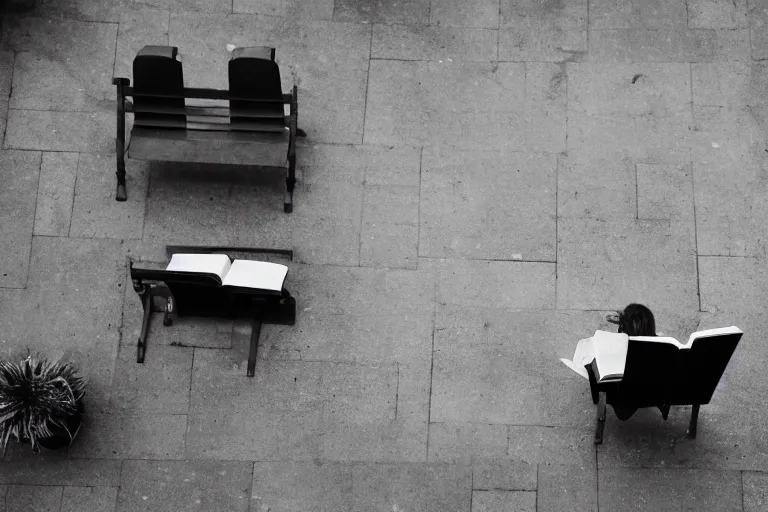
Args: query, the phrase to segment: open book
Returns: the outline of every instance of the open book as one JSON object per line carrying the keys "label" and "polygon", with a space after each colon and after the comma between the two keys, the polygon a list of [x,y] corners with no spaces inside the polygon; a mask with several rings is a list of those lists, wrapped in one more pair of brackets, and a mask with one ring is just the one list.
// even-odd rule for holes
{"label": "open book", "polygon": [[579,341],[572,360],[560,359],[564,364],[583,377],[588,379],[588,374],[585,366],[596,360],[601,381],[614,380],[620,380],[623,374],[628,346],[628,335],[597,330],[593,336]]}
{"label": "open book", "polygon": [[[630,338],[625,334],[612,333],[598,330],[593,337],[580,340],[577,345],[573,360],[560,359],[564,364],[583,377],[588,379],[588,374],[585,367],[594,360],[597,368],[597,377],[599,382],[618,381],[622,379],[627,356],[628,346]],[[684,345],[674,338],[661,336],[637,336],[630,339],[640,341],[669,344],[681,350],[688,350],[699,339],[733,335],[743,333],[736,326],[711,329],[692,333]]]}
{"label": "open book", "polygon": [[267,262],[247,260],[237,260],[231,261],[226,254],[174,254],[165,270],[171,271],[216,274],[221,280],[223,286],[243,287],[281,292],[288,268],[284,265]]}

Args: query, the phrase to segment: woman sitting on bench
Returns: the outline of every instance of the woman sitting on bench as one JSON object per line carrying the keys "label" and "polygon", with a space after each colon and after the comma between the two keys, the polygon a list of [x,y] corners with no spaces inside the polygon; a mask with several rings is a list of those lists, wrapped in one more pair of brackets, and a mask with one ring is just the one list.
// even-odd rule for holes
{"label": "woman sitting on bench", "polygon": [[[623,311],[617,312],[617,314],[608,316],[607,320],[612,323],[618,324],[618,332],[626,334],[629,336],[657,336],[654,316],[651,310],[642,304],[632,303],[627,306]],[[608,401],[613,407],[617,417],[621,420],[628,420],[639,408],[613,403],[611,398],[617,398],[618,392],[608,393]],[[664,409],[668,410],[670,406],[662,405],[658,405],[660,410],[664,415]]]}

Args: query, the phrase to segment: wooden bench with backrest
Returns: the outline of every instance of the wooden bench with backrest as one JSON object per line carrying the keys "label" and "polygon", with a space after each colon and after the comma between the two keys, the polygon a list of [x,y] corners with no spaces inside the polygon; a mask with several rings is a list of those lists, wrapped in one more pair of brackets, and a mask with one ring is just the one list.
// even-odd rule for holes
{"label": "wooden bench with backrest", "polygon": [[[166,250],[171,258],[165,269],[135,267],[132,261],[129,266],[133,287],[140,297],[143,309],[142,327],[137,343],[137,363],[144,363],[152,312],[164,312],[164,326],[172,325],[172,315],[204,317],[233,318],[244,316],[250,320],[252,328],[247,371],[249,377],[254,377],[258,343],[262,324],[295,325],[296,301],[283,285],[288,269],[285,265],[270,262],[247,260],[234,260],[227,254],[238,253],[263,253],[285,257],[292,261],[293,252],[289,250],[223,247],[185,246],[168,246]],[[163,304],[159,309],[155,297],[162,299]]]}
{"label": "wooden bench with backrest", "polygon": [[601,383],[596,361],[586,365],[593,402],[598,405],[595,444],[602,444],[607,404],[638,408],[659,407],[666,421],[670,405],[692,405],[692,410],[687,434],[691,439],[696,437],[699,407],[709,403],[743,333],[736,326],[693,333],[685,346],[680,348],[676,345],[659,341],[662,337],[629,337],[625,366],[620,380]]}
{"label": "wooden bench with backrest", "polygon": [[[113,82],[117,87],[117,182],[116,199],[123,202],[127,199],[125,157],[142,160],[234,165],[254,167],[285,167],[287,171],[284,205],[285,213],[293,210],[293,193],[296,181],[296,137],[306,135],[297,127],[298,117],[297,86],[284,95],[274,49],[262,47],[238,48],[233,51],[228,65],[229,90],[186,88],[177,47],[145,46],[133,61],[133,88],[128,78],[114,78]],[[126,113],[134,113],[134,122],[127,148],[125,133]],[[287,116],[283,106],[287,104],[290,108]]]}

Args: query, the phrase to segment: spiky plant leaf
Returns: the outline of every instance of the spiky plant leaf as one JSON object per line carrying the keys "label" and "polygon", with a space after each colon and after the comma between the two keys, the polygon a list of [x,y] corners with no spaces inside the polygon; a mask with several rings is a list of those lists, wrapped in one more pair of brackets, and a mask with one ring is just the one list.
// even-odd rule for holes
{"label": "spiky plant leaf", "polygon": [[43,358],[34,358],[30,356],[18,363],[0,360],[0,446],[4,452],[12,436],[18,441],[25,440],[30,442],[34,451],[39,449],[38,440],[53,436],[52,427],[61,427],[67,432],[66,421],[70,416],[79,414],[78,403],[85,391],[86,383],[71,363],[55,363]]}

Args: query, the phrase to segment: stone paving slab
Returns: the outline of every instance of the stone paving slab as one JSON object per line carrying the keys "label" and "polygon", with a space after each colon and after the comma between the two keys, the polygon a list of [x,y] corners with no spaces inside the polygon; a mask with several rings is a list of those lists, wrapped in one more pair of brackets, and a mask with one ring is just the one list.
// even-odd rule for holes
{"label": "stone paving slab", "polygon": [[333,16],[334,6],[334,0],[321,0],[310,2],[304,2],[300,0],[233,0],[232,5],[233,13],[248,13],[264,15],[279,16],[296,19],[319,20],[331,20]]}
{"label": "stone paving slab", "polygon": [[69,456],[73,458],[94,459],[132,459],[171,460],[184,458],[185,438],[187,431],[187,415],[160,414],[156,412],[146,413],[94,413],[87,415],[77,439],[69,449]]}
{"label": "stone paving slab", "polygon": [[499,4],[491,0],[471,0],[467,1],[449,0],[433,0],[430,4],[430,23],[435,25],[457,27],[484,28],[498,28],[499,22]]}
{"label": "stone paving slab", "polygon": [[552,464],[596,468],[595,452],[593,442],[594,428],[590,421],[589,426],[570,426],[566,427],[546,426],[509,425],[509,439],[508,454],[511,459],[532,464]]}
{"label": "stone paving slab", "polygon": [[599,508],[609,510],[618,509],[636,511],[654,510],[669,511],[688,508],[715,511],[726,511],[741,510],[741,474],[731,471],[617,469],[613,470],[601,470],[598,475],[599,494]]}
{"label": "stone paving slab", "polygon": [[22,18],[4,29],[2,44],[15,50],[16,54],[13,76],[13,93],[10,98],[10,108],[65,111],[96,111],[112,107],[114,95],[111,83],[112,65],[115,50],[117,27],[113,24],[31,18]]}
{"label": "stone paving slab", "polygon": [[623,151],[605,154],[589,150],[573,150],[568,152],[568,156],[562,159],[557,173],[557,215],[559,219],[584,217],[602,219],[633,219],[638,217],[639,198],[637,164],[630,155]]}
{"label": "stone paving slab", "polygon": [[184,414],[188,413],[190,384],[194,348],[152,346],[151,352],[143,364],[136,363],[136,351],[129,346],[122,349],[118,357],[114,374],[110,402],[111,409],[118,411],[147,412],[155,412],[169,414]]}
{"label": "stone paving slab", "polygon": [[650,115],[663,117],[685,110],[690,110],[691,94],[690,68],[688,64],[666,63],[607,64],[606,63],[568,63],[568,106],[570,110],[593,114],[618,115]]}
{"label": "stone paving slab", "polygon": [[365,464],[258,462],[254,464],[254,475],[251,502],[262,510],[299,511],[314,507],[331,510],[394,510],[457,511],[469,510],[471,490],[471,468],[442,464]]}
{"label": "stone paving slab", "polygon": [[744,512],[756,512],[765,508],[768,506],[768,479],[766,473],[748,472],[744,472],[742,476],[744,507]]}
{"label": "stone paving slab", "polygon": [[373,28],[371,59],[423,60],[438,61],[495,61],[497,32],[493,30],[481,29],[469,29],[441,26],[420,27],[405,25],[393,25],[375,24]]}
{"label": "stone paving slab", "polygon": [[[299,126],[307,132],[309,140],[320,142],[347,143],[360,143],[362,139],[368,62],[370,51],[371,27],[366,25],[317,21],[297,24],[278,18],[249,15],[219,15],[175,14],[171,16],[169,32],[170,44],[180,48],[187,85],[201,87],[227,88],[227,44],[242,46],[276,45],[276,58],[280,66],[284,92],[298,85]],[[328,72],[330,65],[334,70],[333,74]]]}
{"label": "stone paving slab", "polygon": [[116,182],[115,177],[116,165],[115,156],[107,154],[83,153],[79,159],[70,231],[68,236],[88,238],[135,239],[141,238],[144,224],[145,201],[149,179],[149,163],[130,159],[126,163],[126,181],[130,196],[126,202],[116,202],[115,197]]}
{"label": "stone paving slab", "polygon": [[665,220],[600,220],[576,219],[561,219],[558,228],[558,306],[562,308],[593,309],[618,309],[631,302],[645,303],[654,310],[684,313],[698,310],[694,235],[692,226]]}
{"label": "stone paving slab", "polygon": [[72,211],[75,192],[75,186],[80,155],[76,153],[44,152],[42,158],[35,215],[34,234],[46,236],[68,236],[70,231]]}
{"label": "stone paving slab", "polygon": [[588,337],[601,325],[598,314],[554,311],[492,309],[487,306],[481,309],[451,307],[438,309],[435,325],[431,420],[521,425],[581,425],[589,423],[593,409],[586,381],[579,381],[575,378],[553,379],[554,375],[569,376],[556,356],[572,358],[573,338]]}
{"label": "stone paving slab", "polygon": [[689,425],[690,407],[673,407],[667,421],[663,421],[657,408],[640,409],[632,418],[624,422],[617,420],[612,409],[608,411],[604,441],[598,451],[598,465],[601,472],[606,468],[624,468],[628,467],[748,470],[763,468],[768,458],[765,442],[768,437],[763,426],[750,427],[763,413],[752,414],[748,411],[751,405],[730,394],[727,406],[719,407],[715,404],[703,405],[700,409],[697,438],[692,440],[685,437]]}
{"label": "stone paving slab", "polygon": [[[244,169],[159,163],[150,164],[150,184],[147,200],[144,229],[144,239],[160,245],[180,244],[286,248],[291,246],[290,216],[283,213],[284,171],[248,172]],[[295,195],[296,204],[302,200],[300,188]],[[196,205],[194,209],[189,208],[190,203]],[[259,219],[255,225],[252,219]],[[129,190],[129,198],[134,194]],[[225,231],[220,226],[228,226]]]}
{"label": "stone paving slab", "polygon": [[768,41],[768,12],[765,8],[765,2],[762,0],[748,0],[748,10],[752,52],[752,58],[758,60],[768,58],[768,52],[766,44]]}
{"label": "stone paving slab", "polygon": [[750,59],[750,47],[749,32],[745,30],[711,30],[707,29],[671,30],[655,30],[624,29],[620,30],[595,30],[591,32],[589,43],[589,60],[611,62],[719,62]]}
{"label": "stone paving slab", "polygon": [[420,206],[418,186],[371,185],[367,181],[363,197],[363,209],[360,233],[360,266],[415,269],[418,264],[419,238],[419,222]]}
{"label": "stone paving slab", "polygon": [[559,66],[543,63],[504,63],[494,64],[461,62],[408,62],[375,60],[371,62],[366,111],[365,142],[379,144],[451,145],[464,149],[491,149],[524,146],[530,150],[557,152],[564,147],[565,121],[564,111],[565,89]]}
{"label": "stone paving slab", "polygon": [[523,512],[535,512],[537,509],[537,493],[528,491],[472,491],[472,504],[471,509],[478,512],[494,512],[508,510],[513,510]]}
{"label": "stone paving slab", "polygon": [[356,468],[350,464],[328,463],[281,462],[256,462],[253,466],[253,483],[250,498],[253,510],[272,510],[290,512],[298,512],[317,507],[321,509],[344,511],[351,510],[349,502],[352,489],[352,473]]}
{"label": "stone paving slab", "polygon": [[713,29],[722,28],[730,28],[732,29],[748,27],[747,7],[747,0],[737,0],[730,2],[719,2],[715,0],[687,0],[688,20],[688,27],[693,28],[709,28]]}
{"label": "stone paving slab", "polygon": [[502,461],[479,461],[473,464],[472,482],[474,490],[505,490],[510,491],[533,490],[537,489],[537,464],[508,460]]}
{"label": "stone paving slab", "polygon": [[14,61],[15,55],[10,51],[3,49],[0,50],[0,144],[2,144],[5,135],[8,112],[9,99],[11,90],[12,78]]}
{"label": "stone paving slab", "polygon": [[586,512],[598,510],[597,481],[597,474],[582,466],[542,465],[538,469],[538,488],[536,505],[538,510],[564,511],[577,510]]}
{"label": "stone paving slab", "polygon": [[759,134],[763,131],[751,114],[722,107],[694,107],[697,135],[702,139],[692,154],[697,213],[697,238],[700,254],[707,255],[742,256],[759,256],[765,254],[765,220],[768,216],[762,197],[766,190],[766,182],[763,169],[766,164],[765,144]]}
{"label": "stone paving slab", "polygon": [[465,461],[470,462],[491,459],[505,459],[507,455],[508,435],[508,426],[503,424],[467,423],[452,422],[434,422],[429,424],[429,444],[428,461],[455,462]]}
{"label": "stone paving slab", "polygon": [[357,362],[378,363],[390,361],[403,363],[428,362],[431,358],[429,351],[433,320],[432,304],[428,303],[419,312],[404,308],[383,314],[329,314],[321,309],[317,311],[314,307],[306,308],[299,302],[301,313],[297,318],[295,326],[276,326],[268,339],[269,359],[301,359],[319,361]]}
{"label": "stone paving slab", "polygon": [[58,486],[41,486],[13,485],[8,488],[6,499],[6,505],[9,510],[54,511],[58,511],[62,498],[63,489]]}
{"label": "stone paving slab", "polygon": [[586,30],[575,30],[563,29],[559,26],[552,23],[533,21],[523,18],[510,18],[499,31],[499,60],[504,61],[570,62],[581,60],[587,51],[588,39]]}
{"label": "stone paving slab", "polygon": [[364,510],[389,511],[396,507],[397,510],[418,510],[428,512],[448,512],[469,510],[471,495],[471,469],[465,466],[421,464],[366,464],[358,467],[352,474],[352,510]]}
{"label": "stone paving slab", "polygon": [[427,148],[422,158],[419,256],[444,258],[465,257],[483,259],[518,259],[544,261],[555,261],[555,240],[557,176],[557,161],[554,155],[507,152],[475,151],[458,151],[447,149]]}
{"label": "stone paving slab", "polygon": [[116,503],[118,492],[117,487],[98,488],[96,487],[65,487],[63,491],[61,507],[61,512],[73,512],[84,509],[95,511],[112,512],[116,511]]}
{"label": "stone paving slab", "polygon": [[421,462],[427,460],[428,434],[427,424],[428,420],[430,392],[430,379],[429,368],[425,366],[397,364],[397,393],[395,399],[394,419],[384,422],[366,422],[362,429],[360,422],[346,417],[336,417],[325,424],[320,448],[322,457],[327,460],[348,461]]}
{"label": "stone paving slab", "polygon": [[67,112],[24,110],[9,109],[4,144],[5,149],[15,149],[53,151],[96,152],[108,153],[114,151],[115,143],[115,113],[103,111],[91,113],[85,112]]}
{"label": "stone paving slab", "polygon": [[591,29],[622,29],[635,28],[658,29],[684,29],[687,25],[686,0],[620,0],[616,1],[606,0],[589,0],[589,20]]}
{"label": "stone paving slab", "polygon": [[4,171],[5,184],[0,195],[0,236],[5,242],[0,250],[0,259],[3,263],[0,269],[0,288],[25,288],[29,271],[29,262],[36,204],[36,191],[40,174],[41,156],[40,152],[0,151],[0,166]]}
{"label": "stone paving slab", "polygon": [[336,0],[334,4],[333,21],[367,23],[379,23],[391,25],[401,24],[412,25],[424,25],[429,22],[430,6],[430,1],[426,0]]}
{"label": "stone paving slab", "polygon": [[490,261],[477,260],[436,259],[425,261],[424,267],[435,271],[437,283],[437,302],[442,305],[456,305],[474,308],[534,308],[549,309],[554,307],[555,295],[555,264],[546,262]]}
{"label": "stone paving slab", "polygon": [[761,61],[744,62],[739,61],[720,63],[691,63],[693,90],[693,97],[695,105],[729,107],[735,110],[740,110],[748,106],[748,110],[754,113],[760,113],[767,101],[765,93],[766,87],[766,75],[768,75],[768,63]]}
{"label": "stone paving slab", "polygon": [[543,3],[533,0],[520,1],[516,0],[501,0],[500,5],[499,60],[561,62],[573,62],[582,59],[587,50],[587,26],[588,0]]}
{"label": "stone paving slab", "polygon": [[0,472],[0,483],[9,484],[68,486],[115,487],[119,485],[121,461],[101,459],[66,459],[66,452],[47,452],[30,458],[27,445],[16,449],[9,460],[5,459]]}
{"label": "stone paving slab", "polygon": [[[230,355],[215,351],[199,351],[195,358],[190,407],[190,424],[186,450],[204,457],[243,460],[313,460],[335,450],[369,429],[389,424],[395,419],[397,399],[397,368],[391,365],[378,367],[332,363],[290,361],[266,362],[259,360],[255,378],[245,381],[243,365],[232,365]],[[363,443],[355,449],[371,449],[370,443]],[[343,430],[342,425],[347,428],[344,436],[337,435]]]}
{"label": "stone paving slab", "polygon": [[194,461],[126,461],[123,465],[117,511],[146,511],[159,512],[183,510],[236,511],[249,511],[249,501],[248,496],[252,481],[252,464],[240,462]]}

